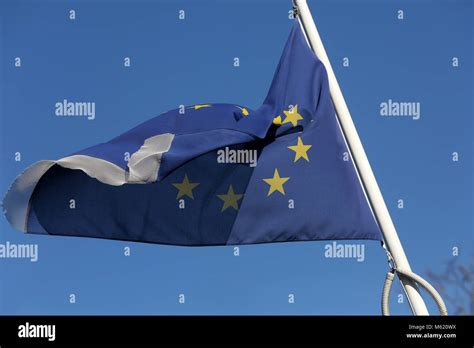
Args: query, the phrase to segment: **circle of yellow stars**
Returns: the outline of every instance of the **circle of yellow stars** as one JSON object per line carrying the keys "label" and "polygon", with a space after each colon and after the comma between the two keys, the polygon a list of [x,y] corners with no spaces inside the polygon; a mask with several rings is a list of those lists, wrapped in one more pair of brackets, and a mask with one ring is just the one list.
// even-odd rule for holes
{"label": "circle of yellow stars", "polygon": [[[274,192],[278,192],[285,196],[284,184],[290,180],[290,177],[281,176],[277,168],[274,169],[273,177],[263,179],[264,182],[269,185],[267,197],[273,194]],[[241,200],[244,195],[235,193],[233,186],[229,185],[227,192],[224,194],[218,194],[217,196],[223,203],[221,211],[222,212],[226,211],[229,207],[237,211],[239,208],[239,200]],[[283,121],[281,116],[279,115],[273,119],[273,123],[278,126],[289,123],[291,123],[293,127],[297,127],[298,121],[303,120],[303,118],[298,112],[298,105],[283,111],[285,118]],[[178,192],[176,198],[189,197],[190,199],[194,199],[193,190],[201,184],[197,182],[191,182],[186,173],[182,181],[183,182],[171,184],[178,189]],[[301,158],[309,162],[308,150],[309,151],[313,145],[304,144],[301,136],[298,136],[296,144],[286,147],[295,153],[294,162],[298,162]],[[209,104],[202,104],[193,106],[195,110],[212,106]],[[248,113],[245,108],[241,108],[242,111],[247,117]]]}

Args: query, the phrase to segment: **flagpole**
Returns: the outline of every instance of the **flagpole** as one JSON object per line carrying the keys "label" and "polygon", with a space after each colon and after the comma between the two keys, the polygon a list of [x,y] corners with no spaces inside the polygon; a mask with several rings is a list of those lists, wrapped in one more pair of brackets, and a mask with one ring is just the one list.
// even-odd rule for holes
{"label": "flagpole", "polygon": [[[339,122],[345,137],[355,165],[376,219],[380,227],[386,246],[399,270],[412,272],[410,266],[398,236],[394,225],[368,160],[340,88],[322,42],[308,6],[306,0],[293,0],[299,18],[311,47],[317,56],[324,65],[327,71],[331,96]],[[413,314],[418,315],[430,315],[423,300],[415,283],[409,279],[402,277],[400,280],[409,302]]]}

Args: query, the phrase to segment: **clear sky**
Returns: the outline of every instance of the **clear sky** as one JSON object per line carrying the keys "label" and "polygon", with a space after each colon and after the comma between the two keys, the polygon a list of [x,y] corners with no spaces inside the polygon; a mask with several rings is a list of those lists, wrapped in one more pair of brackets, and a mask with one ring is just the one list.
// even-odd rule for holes
{"label": "clear sky", "polygon": [[[291,0],[253,1],[0,1],[0,128],[1,150],[0,191],[4,194],[15,177],[30,164],[42,159],[56,159],[86,147],[107,140],[152,117],[182,104],[217,102],[234,103],[256,109],[264,99],[293,21],[288,18]],[[327,1],[308,1],[361,138],[414,271],[424,276],[427,270],[440,271],[452,257],[453,247],[458,247],[461,260],[473,253],[473,159],[472,1]],[[239,256],[234,256],[234,247],[177,247],[80,238],[25,235],[13,230],[3,216],[0,220],[0,243],[38,244],[38,260],[0,258],[0,314],[379,314],[381,291],[387,267],[385,255],[378,242],[365,242],[365,260],[325,258],[324,250],[329,241],[240,246]],[[96,102],[96,119],[56,117],[54,103],[66,99]],[[380,103],[391,101],[420,103],[420,119],[380,116]],[[407,303],[397,303],[401,287],[395,283],[392,296],[392,312],[409,314]],[[131,57],[131,67],[124,68],[124,57]],[[185,304],[178,303],[180,293],[185,295]],[[21,67],[15,67],[15,57],[21,58]],[[429,310],[435,312],[435,305],[428,299]],[[452,160],[453,152],[460,154],[457,163]],[[179,19],[179,10],[185,10],[185,19]],[[131,256],[124,256],[125,247],[130,247]],[[239,57],[240,67],[234,67],[234,58]],[[75,20],[69,19],[71,9],[75,10]],[[347,56],[350,66],[343,66],[343,58]],[[458,57],[458,66],[453,68],[453,57]],[[403,209],[397,208],[399,198],[403,200]],[[16,152],[21,153],[21,161],[15,161]],[[70,303],[70,294],[75,294],[75,303]],[[289,303],[289,294],[294,294],[294,303]],[[397,19],[401,9],[405,19]]]}

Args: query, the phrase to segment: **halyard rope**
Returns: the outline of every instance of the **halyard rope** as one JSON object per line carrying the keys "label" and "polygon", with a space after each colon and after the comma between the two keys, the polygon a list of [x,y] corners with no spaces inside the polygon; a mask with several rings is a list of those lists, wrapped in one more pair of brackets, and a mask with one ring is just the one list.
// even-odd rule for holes
{"label": "halyard rope", "polygon": [[448,315],[447,309],[445,303],[440,295],[432,285],[420,276],[410,271],[398,270],[391,255],[389,251],[383,247],[386,251],[389,262],[391,269],[387,274],[384,284],[382,295],[382,314],[386,316],[390,315],[389,302],[391,286],[395,277],[395,273],[397,273],[399,277],[403,277],[408,278],[415,282],[418,285],[424,288],[431,296],[434,300],[438,307],[440,315],[444,316]]}

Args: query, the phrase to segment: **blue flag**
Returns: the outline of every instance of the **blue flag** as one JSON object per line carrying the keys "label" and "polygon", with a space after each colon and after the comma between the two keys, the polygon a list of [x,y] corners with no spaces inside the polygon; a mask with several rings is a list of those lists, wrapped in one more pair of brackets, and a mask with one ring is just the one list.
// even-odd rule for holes
{"label": "blue flag", "polygon": [[12,226],[24,232],[53,235],[76,236],[189,246],[247,244],[336,239],[381,239],[381,234],[351,159],[330,98],[326,70],[307,44],[299,23],[295,21],[264,104],[256,110],[233,104],[199,104],[170,111],[149,120],[109,141],[77,152],[56,161],[41,161],[28,168],[14,181],[3,202],[6,217]]}

